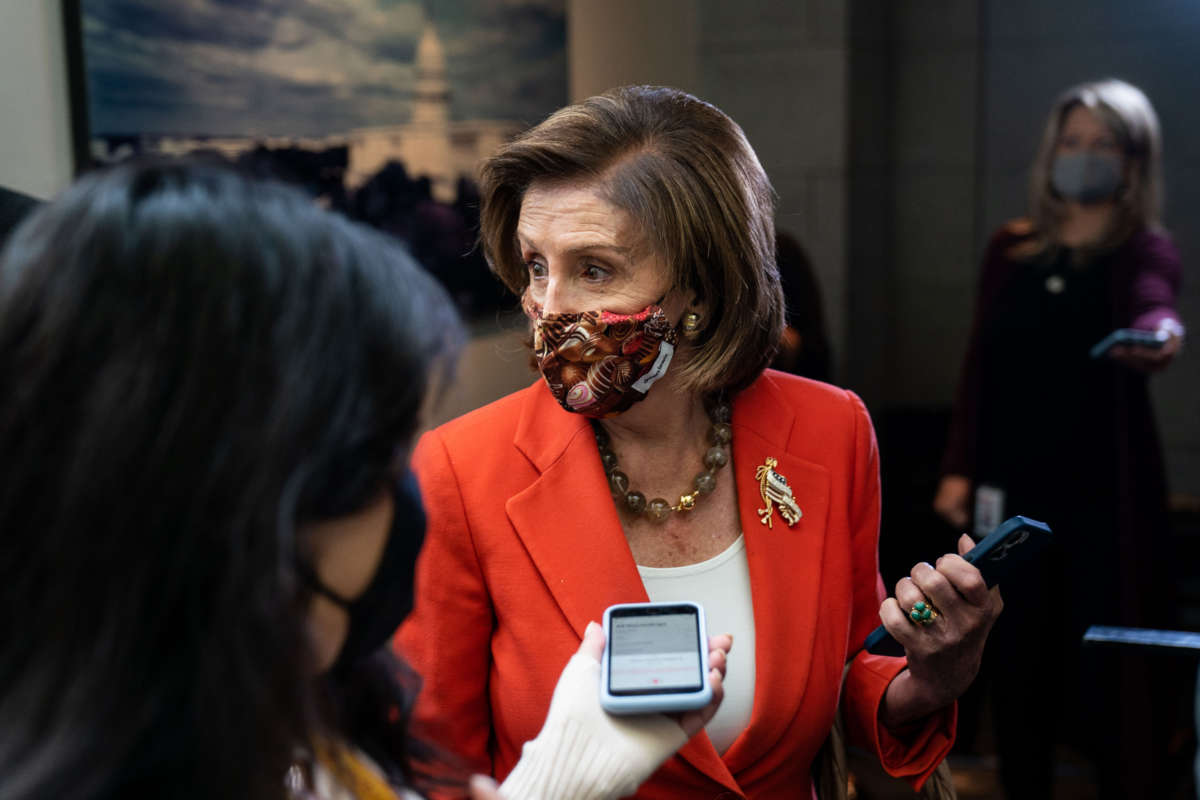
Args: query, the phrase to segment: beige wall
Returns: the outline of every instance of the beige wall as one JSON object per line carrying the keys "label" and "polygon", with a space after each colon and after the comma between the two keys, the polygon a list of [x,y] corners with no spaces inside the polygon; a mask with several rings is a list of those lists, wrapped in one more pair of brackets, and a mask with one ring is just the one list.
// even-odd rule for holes
{"label": "beige wall", "polygon": [[0,185],[43,198],[53,195],[69,183],[72,171],[67,82],[60,5],[56,0],[1,0],[0,5]]}
{"label": "beige wall", "polygon": [[570,101],[575,102],[616,86],[649,83],[670,86],[699,93],[698,4],[692,0],[567,0],[567,16]]}
{"label": "beige wall", "polygon": [[475,331],[463,349],[456,367],[456,379],[432,411],[430,422],[435,425],[453,419],[512,392],[526,387],[539,377],[529,365],[529,351],[524,342],[527,335],[523,316],[501,323],[496,330]]}

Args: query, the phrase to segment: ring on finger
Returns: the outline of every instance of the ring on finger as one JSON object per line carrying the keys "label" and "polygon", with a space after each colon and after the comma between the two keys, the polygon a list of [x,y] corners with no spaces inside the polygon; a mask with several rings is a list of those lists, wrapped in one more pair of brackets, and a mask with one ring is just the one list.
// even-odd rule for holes
{"label": "ring on finger", "polygon": [[933,624],[941,615],[939,611],[927,599],[923,601],[917,601],[909,612],[908,616],[911,621],[924,627]]}

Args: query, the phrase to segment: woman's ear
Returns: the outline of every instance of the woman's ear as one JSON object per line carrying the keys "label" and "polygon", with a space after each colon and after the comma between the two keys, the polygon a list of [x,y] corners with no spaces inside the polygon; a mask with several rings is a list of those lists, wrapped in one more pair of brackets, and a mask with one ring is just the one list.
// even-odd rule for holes
{"label": "woman's ear", "polygon": [[698,294],[690,291],[687,296],[687,303],[681,320],[682,334],[689,339],[695,339],[708,324],[706,313],[708,308],[700,299]]}

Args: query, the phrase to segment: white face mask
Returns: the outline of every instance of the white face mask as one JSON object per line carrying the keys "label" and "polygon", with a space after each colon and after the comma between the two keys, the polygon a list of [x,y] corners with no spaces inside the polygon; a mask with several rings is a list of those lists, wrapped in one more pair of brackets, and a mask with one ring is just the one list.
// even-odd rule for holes
{"label": "white face mask", "polygon": [[1085,204],[1102,202],[1111,199],[1121,185],[1121,160],[1116,156],[1085,151],[1060,155],[1054,159],[1051,177],[1051,185],[1063,198]]}

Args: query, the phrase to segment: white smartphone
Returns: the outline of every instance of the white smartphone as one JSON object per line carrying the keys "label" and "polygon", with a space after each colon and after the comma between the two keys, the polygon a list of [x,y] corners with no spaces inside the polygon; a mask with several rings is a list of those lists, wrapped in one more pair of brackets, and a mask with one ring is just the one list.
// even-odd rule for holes
{"label": "white smartphone", "polygon": [[685,711],[701,708],[711,702],[712,690],[708,677],[708,640],[703,609],[697,603],[642,603],[613,605],[604,611],[603,624],[606,642],[601,662],[600,700],[603,708],[612,714],[631,714]]}

